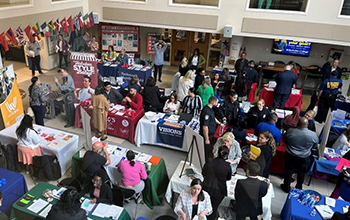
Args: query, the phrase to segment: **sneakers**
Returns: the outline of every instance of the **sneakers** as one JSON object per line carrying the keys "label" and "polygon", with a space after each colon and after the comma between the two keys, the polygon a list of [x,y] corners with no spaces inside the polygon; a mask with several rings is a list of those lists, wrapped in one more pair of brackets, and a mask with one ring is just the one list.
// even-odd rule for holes
{"label": "sneakers", "polygon": [[162,80],[160,79],[157,80],[160,82],[162,82]]}

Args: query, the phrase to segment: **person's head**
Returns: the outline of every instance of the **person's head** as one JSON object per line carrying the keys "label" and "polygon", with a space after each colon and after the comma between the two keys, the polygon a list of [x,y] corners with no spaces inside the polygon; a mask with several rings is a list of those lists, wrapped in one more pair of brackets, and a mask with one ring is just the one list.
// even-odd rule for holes
{"label": "person's head", "polygon": [[104,83],[104,90],[108,92],[109,91],[111,90],[111,83],[107,81],[105,82]]}
{"label": "person's head", "polygon": [[229,95],[230,99],[230,100],[232,103],[237,101],[238,97],[238,94],[234,91],[230,91]]}
{"label": "person's head", "polygon": [[331,77],[337,77],[338,76],[338,72],[339,71],[335,70],[331,72]]}
{"label": "person's head", "polygon": [[211,81],[209,77],[207,78],[205,78],[202,83],[203,90],[207,89],[206,88],[206,87],[210,87],[211,85]]}
{"label": "person's head", "polygon": [[176,92],[174,92],[170,94],[168,101],[169,103],[173,103],[177,104],[177,96]]}
{"label": "person's head", "polygon": [[220,75],[217,71],[215,74],[214,72],[213,80],[219,80],[220,79]]}
{"label": "person's head", "polygon": [[59,72],[60,72],[61,76],[64,77],[68,75],[68,70],[64,68],[61,68]]}
{"label": "person's head", "polygon": [[307,118],[305,117],[301,117],[298,122],[297,127],[303,128],[307,128],[309,123]]}
{"label": "person's head", "polygon": [[60,41],[63,40],[63,35],[61,34],[59,34],[58,37]]}
{"label": "person's head", "polygon": [[188,95],[193,98],[195,95],[195,91],[196,91],[194,87],[191,87],[188,91]]}
{"label": "person's head", "polygon": [[278,120],[278,118],[277,114],[273,112],[274,113],[270,113],[267,117],[267,121],[272,123],[276,124]]}
{"label": "person's head", "polygon": [[121,54],[124,55],[126,51],[126,49],[124,48],[121,49]]}
{"label": "person's head", "polygon": [[95,95],[100,95],[104,93],[104,91],[103,87],[96,87],[95,90]]}
{"label": "person's head", "polygon": [[310,110],[306,112],[304,116],[304,117],[308,119],[309,121],[314,119],[315,115],[315,111],[311,110]]}
{"label": "person's head", "polygon": [[338,67],[339,63],[339,60],[338,59],[334,59],[332,62],[332,67],[334,68]]}
{"label": "person's head", "polygon": [[259,174],[260,170],[260,166],[257,162],[251,161],[246,165],[246,173],[248,177],[251,176],[257,176]]}
{"label": "person's head", "polygon": [[231,76],[228,68],[224,68],[222,72],[223,79],[226,80],[226,81],[231,80]]}
{"label": "person's head", "polygon": [[114,49],[113,45],[109,45],[108,47],[108,51],[111,52],[115,51],[114,50]]}
{"label": "person's head", "polygon": [[210,107],[217,106],[218,105],[218,101],[217,97],[213,96],[211,96],[208,101],[208,106],[212,106]]}
{"label": "person's head", "polygon": [[37,35],[35,34],[32,35],[32,36],[34,40],[34,41],[38,41]]}
{"label": "person's head", "polygon": [[204,199],[204,194],[202,190],[202,181],[200,179],[196,178],[194,179],[193,179],[190,185],[191,189],[191,195],[195,197],[196,195],[198,200],[199,201],[203,201]]}
{"label": "person's head", "polygon": [[189,80],[193,80],[194,76],[194,71],[190,70],[188,72],[187,70],[186,76],[185,74],[184,80],[188,81]]}
{"label": "person's head", "polygon": [[200,51],[199,48],[195,48],[193,54],[199,56],[200,55]]}
{"label": "person's head", "polygon": [[257,103],[257,106],[260,111],[262,111],[264,106],[265,106],[265,102],[264,99],[259,99]]}
{"label": "person's head", "polygon": [[196,72],[196,73],[201,75],[204,76],[206,72],[204,68],[198,68]]}
{"label": "person's head", "polygon": [[248,64],[250,67],[255,67],[255,61],[254,60],[250,60]]}
{"label": "person's head", "polygon": [[1,190],[0,193],[0,208],[2,206],[3,194]]}
{"label": "person's head", "polygon": [[26,138],[26,135],[27,129],[31,129],[33,126],[33,118],[30,116],[26,114],[23,118],[20,124],[16,130],[16,135],[20,138]]}
{"label": "person's head", "polygon": [[246,52],[242,52],[241,55],[241,57],[243,60],[246,59]]}
{"label": "person's head", "polygon": [[228,146],[226,147],[231,148],[231,145],[232,143],[235,139],[235,137],[233,133],[231,132],[227,132],[222,136],[222,140],[225,146]]}
{"label": "person's head", "polygon": [[106,172],[104,170],[100,169],[96,171],[93,175],[92,183],[93,183],[94,188],[100,189],[101,186],[106,179]]}
{"label": "person's head", "polygon": [[83,84],[84,88],[89,88],[91,84],[91,78],[87,75],[86,74],[83,78]]}
{"label": "person's head", "polygon": [[225,145],[221,146],[218,148],[218,158],[220,158],[226,160],[228,159],[229,152],[229,148]]}
{"label": "person's head", "polygon": [[156,85],[156,81],[155,83],[154,76],[153,78],[152,76],[148,78],[146,84],[146,86],[148,86],[152,87]]}
{"label": "person's head", "polygon": [[61,196],[60,199],[59,201],[58,199],[56,206],[58,206],[59,210],[63,211],[65,213],[69,213],[69,214],[74,216],[75,214],[79,212],[81,204],[80,201],[80,197],[81,197],[79,193],[76,189],[75,187],[68,187]]}
{"label": "person's head", "polygon": [[127,158],[131,166],[134,166],[135,164],[135,152],[134,152],[131,150],[129,150],[126,155]]}
{"label": "person's head", "polygon": [[92,41],[95,42],[96,41],[96,37],[94,36],[92,36]]}
{"label": "person's head", "polygon": [[157,48],[159,50],[161,50],[163,46],[163,44],[162,43],[158,43]]}
{"label": "person's head", "polygon": [[287,64],[284,69],[287,70],[291,70],[292,69],[292,65],[288,64]]}
{"label": "person's head", "polygon": [[133,76],[130,81],[130,85],[138,84],[139,82],[139,78],[137,76]]}
{"label": "person's head", "polygon": [[181,62],[181,67],[183,68],[187,66],[188,64],[188,59],[185,57],[184,57]]}
{"label": "person's head", "polygon": [[134,96],[137,92],[137,90],[136,86],[132,86],[129,88],[129,92],[130,96]]}
{"label": "person's head", "polygon": [[264,130],[259,133],[258,139],[258,143],[262,145],[269,145],[272,149],[272,155],[274,156],[276,153],[276,144],[275,140],[273,136],[270,131]]}
{"label": "person's head", "polygon": [[92,147],[92,150],[97,153],[101,154],[103,151],[103,143],[101,142],[95,142]]}
{"label": "person's head", "polygon": [[31,81],[32,85],[40,85],[41,83],[40,79],[38,77],[34,76],[35,77],[32,77]]}
{"label": "person's head", "polygon": [[296,63],[294,61],[290,61],[289,60],[288,65],[291,65],[291,69],[297,68],[296,67]]}

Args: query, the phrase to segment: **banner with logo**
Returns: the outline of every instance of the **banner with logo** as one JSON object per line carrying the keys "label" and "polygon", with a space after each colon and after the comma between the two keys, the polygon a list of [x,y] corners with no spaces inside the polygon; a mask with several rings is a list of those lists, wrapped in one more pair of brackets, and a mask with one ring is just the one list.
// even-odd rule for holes
{"label": "banner with logo", "polygon": [[14,124],[22,119],[24,114],[23,105],[21,95],[16,81],[13,66],[12,64],[6,67],[5,67],[0,70],[0,103],[1,117],[2,119],[0,127],[2,129],[10,126]]}
{"label": "banner with logo", "polygon": [[157,125],[157,143],[160,143],[175,146],[181,148],[182,148],[183,141],[185,129],[186,128],[183,124],[182,126],[176,124],[176,125],[165,122],[159,122]]}
{"label": "banner with logo", "polygon": [[95,89],[98,84],[97,62],[97,58],[96,60],[95,54],[87,53],[71,52],[70,61],[71,59],[71,74],[74,80],[75,86],[77,88],[83,88],[83,78],[86,74],[87,75],[91,77],[91,83],[90,87]]}
{"label": "banner with logo", "polygon": [[158,42],[161,38],[161,34],[159,33],[147,33],[147,54],[153,54],[155,53],[153,45]]}

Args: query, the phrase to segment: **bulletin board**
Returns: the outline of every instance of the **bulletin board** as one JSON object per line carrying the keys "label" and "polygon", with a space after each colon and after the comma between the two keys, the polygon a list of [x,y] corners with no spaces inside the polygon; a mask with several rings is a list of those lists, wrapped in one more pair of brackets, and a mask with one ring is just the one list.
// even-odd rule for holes
{"label": "bulletin board", "polygon": [[161,38],[161,34],[159,33],[147,33],[147,54],[153,54],[155,53],[153,45],[158,42]]}
{"label": "bulletin board", "polygon": [[135,26],[113,25],[101,25],[101,39],[102,51],[108,51],[108,47],[109,45],[113,45],[114,46],[114,50],[118,52],[123,48],[125,48],[127,53],[138,53],[139,51],[139,27]]}

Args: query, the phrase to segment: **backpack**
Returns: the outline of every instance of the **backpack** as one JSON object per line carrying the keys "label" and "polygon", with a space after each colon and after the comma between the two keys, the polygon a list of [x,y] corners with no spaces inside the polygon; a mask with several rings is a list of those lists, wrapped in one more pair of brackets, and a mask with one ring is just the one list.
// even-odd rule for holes
{"label": "backpack", "polygon": [[39,179],[56,180],[60,178],[61,178],[61,168],[58,160],[56,156],[54,155],[45,155],[41,156],[34,156],[33,158],[33,162],[34,176],[38,178]]}

